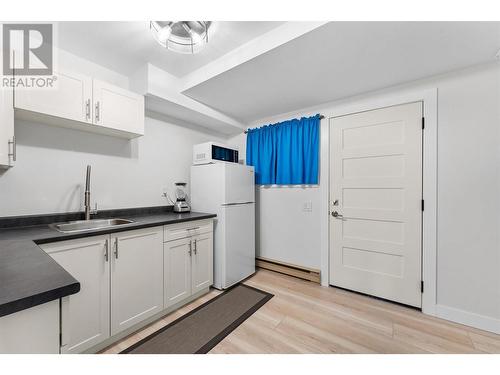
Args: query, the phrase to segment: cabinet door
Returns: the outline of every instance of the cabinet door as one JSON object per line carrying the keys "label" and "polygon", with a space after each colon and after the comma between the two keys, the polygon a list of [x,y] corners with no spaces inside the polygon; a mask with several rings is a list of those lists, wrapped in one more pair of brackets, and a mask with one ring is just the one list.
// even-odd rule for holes
{"label": "cabinet door", "polygon": [[0,167],[4,168],[13,166],[14,161],[11,155],[15,147],[14,138],[14,119],[13,96],[13,90],[5,88],[0,90]]}
{"label": "cabinet door", "polygon": [[210,287],[213,283],[213,236],[211,232],[193,237],[192,275],[192,294]]}
{"label": "cabinet door", "polygon": [[61,322],[62,344],[61,353],[79,353],[101,342],[110,336],[109,316],[110,312],[110,268],[109,264],[110,256],[106,257],[109,253],[109,236],[96,236],[87,238],[42,245],[43,249],[75,278],[81,283],[81,290],[75,294],[63,299]]}
{"label": "cabinet door", "polygon": [[34,307],[1,317],[0,318],[0,354],[59,354],[60,349],[59,344],[60,321],[59,312],[59,300],[54,300]]}
{"label": "cabinet door", "polygon": [[15,107],[17,108],[82,122],[92,123],[92,78],[77,73],[62,71],[53,73],[57,78],[54,88],[32,89],[19,89],[15,91]]}
{"label": "cabinet door", "polygon": [[144,135],[144,96],[132,92],[105,82],[94,79],[93,82],[94,120],[94,124],[114,129],[136,134]]}
{"label": "cabinet door", "polygon": [[192,256],[191,245],[191,238],[185,238],[183,239],[171,241],[164,244],[164,268],[165,290],[165,308],[173,305],[185,299],[191,295],[191,260]]}
{"label": "cabinet door", "polygon": [[163,227],[156,227],[124,232],[112,235],[112,242],[113,248],[111,274],[111,335],[116,334],[157,313],[163,309]]}

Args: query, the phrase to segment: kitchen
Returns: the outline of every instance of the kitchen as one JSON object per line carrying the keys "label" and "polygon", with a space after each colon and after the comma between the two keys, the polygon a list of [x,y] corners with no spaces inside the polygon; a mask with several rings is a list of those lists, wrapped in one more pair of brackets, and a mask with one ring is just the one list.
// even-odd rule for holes
{"label": "kitchen", "polygon": [[[498,148],[500,22],[171,21],[88,21],[24,22],[3,22],[3,69],[0,114],[0,354],[156,354],[399,353],[500,353],[500,320],[496,197]],[[464,195],[475,196],[474,220],[465,225],[456,204]]]}

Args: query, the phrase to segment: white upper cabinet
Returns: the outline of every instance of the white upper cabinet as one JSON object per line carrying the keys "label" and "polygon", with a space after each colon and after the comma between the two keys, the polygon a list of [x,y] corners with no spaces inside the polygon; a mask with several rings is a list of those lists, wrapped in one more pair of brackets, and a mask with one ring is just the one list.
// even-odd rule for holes
{"label": "white upper cabinet", "polygon": [[112,235],[111,292],[111,334],[114,335],[126,329],[163,310],[163,227],[138,229]]}
{"label": "white upper cabinet", "polygon": [[16,117],[22,119],[97,133],[127,138],[133,138],[144,135],[144,97],[125,89],[78,73],[60,71],[53,74],[58,78],[53,88],[27,89],[16,89],[14,95],[14,105],[16,112]]}
{"label": "white upper cabinet", "polygon": [[109,319],[110,309],[109,303],[110,293],[110,270],[109,263],[110,259],[109,236],[105,235],[41,245],[44,250],[66,270],[80,282],[81,288],[78,293],[62,299],[61,310],[61,353],[79,353],[98,344],[110,336],[110,323]]}
{"label": "white upper cabinet", "polygon": [[0,168],[7,168],[13,166],[15,157],[15,147],[16,147],[14,135],[14,118],[13,95],[13,90],[2,89],[0,92]]}
{"label": "white upper cabinet", "polygon": [[26,110],[52,116],[88,123],[92,123],[92,78],[81,74],[70,72],[53,72],[57,79],[54,88],[28,89],[17,89],[15,95],[15,107],[18,109]]}
{"label": "white upper cabinet", "polygon": [[94,124],[141,135],[144,134],[144,96],[136,94],[132,92],[99,80],[93,79]]}

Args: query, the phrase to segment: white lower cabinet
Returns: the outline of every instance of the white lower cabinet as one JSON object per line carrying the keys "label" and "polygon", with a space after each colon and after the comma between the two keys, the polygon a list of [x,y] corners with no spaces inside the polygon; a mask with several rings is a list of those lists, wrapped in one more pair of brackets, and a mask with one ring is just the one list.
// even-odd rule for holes
{"label": "white lower cabinet", "polygon": [[59,344],[59,300],[54,300],[34,307],[1,317],[0,318],[0,354],[58,354],[60,349]]}
{"label": "white lower cabinet", "polygon": [[113,253],[111,275],[111,335],[114,335],[159,312],[163,309],[163,227],[157,227],[123,232],[112,236]]}
{"label": "white lower cabinet", "polygon": [[213,283],[213,235],[211,232],[198,235],[193,238],[192,272],[192,292],[193,294],[210,287]]}
{"label": "white lower cabinet", "polygon": [[[185,223],[184,238],[164,242],[164,233],[181,229],[182,225],[165,226],[133,230],[106,235],[94,236],[84,238],[40,245],[46,252],[80,282],[81,286],[80,292],[62,299],[60,307],[60,353],[79,353],[90,350],[100,344],[105,345],[113,341],[113,337],[140,323],[172,306],[189,300],[190,296],[209,288],[213,280],[213,225],[211,219],[197,222]],[[57,327],[52,328],[59,339],[59,314]]]}
{"label": "white lower cabinet", "polygon": [[80,292],[62,299],[61,308],[62,312],[61,319],[61,353],[79,353],[101,342],[110,336],[110,298],[109,235],[105,235],[42,245],[43,249],[75,278],[80,282],[81,287]]}
{"label": "white lower cabinet", "polygon": [[[168,241],[164,243],[165,281],[165,308],[169,307],[187,298],[192,295],[208,288],[213,284],[213,229],[211,220],[207,225],[194,227],[198,230],[201,228],[207,232],[203,233],[190,231],[188,227],[185,232],[187,237],[180,239]],[[176,234],[179,233],[181,228],[175,227]],[[188,233],[200,233],[191,235]]]}
{"label": "white lower cabinet", "polygon": [[164,244],[165,296],[165,307],[171,306],[185,299],[191,295],[191,238],[185,238],[183,239],[171,241]]}
{"label": "white lower cabinet", "polygon": [[163,227],[134,230],[110,235],[96,236],[80,239],[40,245],[46,252],[80,282],[81,286],[80,292],[62,299],[61,308],[61,353],[80,353],[102,342],[108,338],[163,310]]}

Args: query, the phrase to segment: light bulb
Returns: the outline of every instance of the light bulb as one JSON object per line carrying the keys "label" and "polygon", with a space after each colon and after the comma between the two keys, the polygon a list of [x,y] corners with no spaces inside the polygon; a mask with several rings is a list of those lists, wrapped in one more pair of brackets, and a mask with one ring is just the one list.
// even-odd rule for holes
{"label": "light bulb", "polygon": [[191,29],[190,31],[190,35],[193,43],[194,45],[198,45],[202,43],[204,41],[200,34],[199,34],[195,32]]}
{"label": "light bulb", "polygon": [[165,43],[171,35],[172,29],[170,25],[167,25],[159,30],[157,36],[159,40],[161,43]]}

